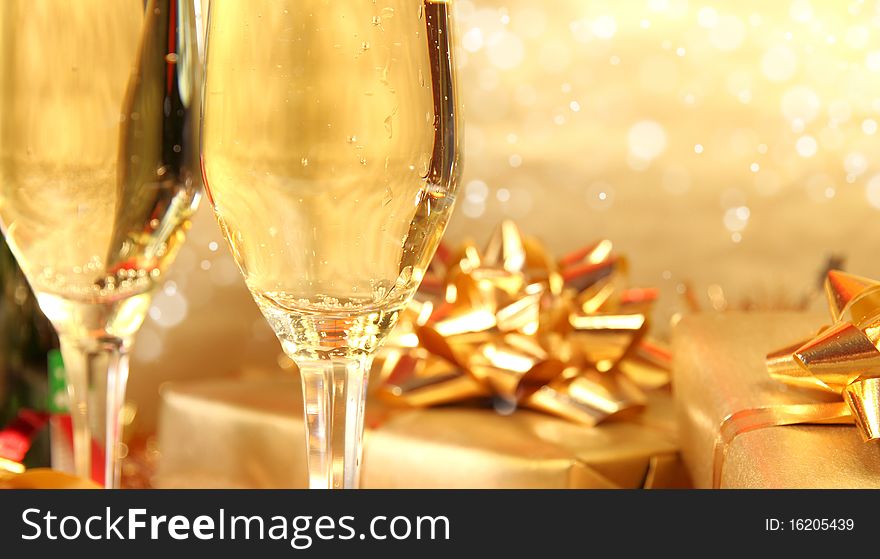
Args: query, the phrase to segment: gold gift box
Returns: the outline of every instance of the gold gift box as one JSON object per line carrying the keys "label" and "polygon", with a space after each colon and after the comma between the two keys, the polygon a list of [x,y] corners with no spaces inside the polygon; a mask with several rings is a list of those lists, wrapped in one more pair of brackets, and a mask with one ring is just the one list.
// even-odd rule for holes
{"label": "gold gift box", "polygon": [[[390,410],[377,401],[369,401],[361,486],[367,488],[598,488],[681,487],[689,483],[678,454],[671,396],[662,392],[650,393],[648,409],[635,421],[609,422],[592,429],[537,412],[520,410],[504,417],[492,410],[459,406],[424,409]],[[158,432],[160,456],[154,487],[302,488],[308,486],[299,379],[222,380],[168,385],[163,388]]]}
{"label": "gold gift box", "polygon": [[[713,474],[718,462],[715,451],[722,423],[730,414],[772,406],[821,403],[835,400],[835,396],[789,386],[771,378],[767,371],[765,357],[770,352],[814,335],[829,318],[824,314],[778,313],[727,313],[686,317],[674,328],[674,378],[676,415],[679,421],[682,452],[696,488],[713,487]],[[880,488],[880,449],[876,444],[864,443],[854,425],[794,425],[766,427],[738,434],[727,446],[717,485],[724,488]]]}

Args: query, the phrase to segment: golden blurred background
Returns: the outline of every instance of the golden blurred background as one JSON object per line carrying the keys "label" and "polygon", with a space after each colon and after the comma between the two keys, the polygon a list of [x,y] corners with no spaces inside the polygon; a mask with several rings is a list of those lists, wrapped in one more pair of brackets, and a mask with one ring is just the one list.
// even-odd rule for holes
{"label": "golden blurred background", "polygon": [[[704,0],[556,0],[544,3],[524,0],[457,0],[459,87],[465,106],[465,172],[456,213],[446,236],[452,244],[468,236],[482,242],[502,218],[511,218],[559,254],[599,238],[610,238],[630,260],[633,283],[662,290],[654,327],[662,334],[675,314],[684,311],[682,290],[689,283],[696,297],[718,310],[748,299],[762,306],[783,306],[814,290],[821,270],[831,256],[843,259],[851,272],[878,276],[880,265],[874,258],[876,229],[880,228],[880,148],[880,2],[849,0],[736,1]],[[158,386],[169,380],[249,374],[279,370],[280,349],[264,319],[259,314],[222,240],[205,202],[162,290],[157,294],[134,351],[129,395],[139,405],[139,428],[150,429],[155,421]]]}

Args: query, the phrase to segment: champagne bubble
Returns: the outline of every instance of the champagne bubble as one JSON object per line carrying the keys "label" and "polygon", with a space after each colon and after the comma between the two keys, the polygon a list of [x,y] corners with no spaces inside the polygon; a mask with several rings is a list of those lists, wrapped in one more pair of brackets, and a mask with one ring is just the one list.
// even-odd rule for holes
{"label": "champagne bubble", "polygon": [[392,119],[393,115],[389,115],[384,121],[384,123],[385,129],[389,139],[391,139],[393,135],[392,123]]}
{"label": "champagne bubble", "polygon": [[386,286],[382,283],[377,286],[374,290],[373,296],[375,301],[380,301],[384,298],[388,291]]}

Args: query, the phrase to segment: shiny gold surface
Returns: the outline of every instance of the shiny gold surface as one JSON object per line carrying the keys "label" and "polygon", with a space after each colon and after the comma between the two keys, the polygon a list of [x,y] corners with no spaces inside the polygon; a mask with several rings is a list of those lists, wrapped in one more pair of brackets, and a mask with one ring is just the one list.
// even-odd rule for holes
{"label": "shiny gold surface", "polygon": [[59,471],[42,468],[35,468],[22,473],[7,473],[0,470],[0,489],[101,489],[98,485],[89,480],[82,479]]}
{"label": "shiny gold surface", "polygon": [[[742,419],[749,425],[790,419],[806,410],[814,416],[817,409],[829,417],[846,408],[839,395],[815,389],[803,389],[773,380],[767,373],[764,357],[767,353],[796,339],[814,334],[827,317],[820,314],[784,313],[729,313],[725,315],[692,315],[685,318],[675,327],[673,349],[674,356],[673,380],[683,456],[691,472],[694,485],[701,488],[712,487],[715,443],[724,419],[750,409],[759,416]],[[722,488],[880,488],[880,449],[874,444],[865,444],[852,426],[814,425],[793,425],[782,427],[763,428],[741,433],[730,441],[720,482]],[[788,418],[765,411],[789,409]]]}
{"label": "shiny gold surface", "polygon": [[[671,399],[666,392],[650,392],[648,409],[636,421],[609,422],[591,430],[562,419],[522,409],[504,417],[489,409],[455,407],[388,411],[376,400],[368,406],[362,486],[369,488],[603,488],[674,487],[686,485],[688,480],[678,456]],[[279,379],[225,380],[169,385],[163,392],[159,431],[160,469],[154,480],[155,487],[236,487],[246,488],[305,487],[307,475],[305,461],[296,442],[304,437],[298,378]]]}
{"label": "shiny gold surface", "polygon": [[[611,241],[604,240],[576,251],[557,262],[550,258],[540,243],[523,235],[515,223],[506,220],[498,227],[482,252],[468,242],[433,271],[444,278],[432,283],[444,300],[416,302],[402,318],[400,330],[393,334],[383,355],[376,362],[375,372],[380,381],[379,394],[391,403],[413,406],[439,405],[480,396],[494,396],[509,403],[544,411],[590,426],[612,417],[627,416],[644,408],[643,387],[661,387],[668,382],[669,355],[658,344],[643,340],[649,326],[648,315],[656,295],[653,290],[626,289],[626,261],[613,253]],[[414,347],[413,333],[419,342]]]}

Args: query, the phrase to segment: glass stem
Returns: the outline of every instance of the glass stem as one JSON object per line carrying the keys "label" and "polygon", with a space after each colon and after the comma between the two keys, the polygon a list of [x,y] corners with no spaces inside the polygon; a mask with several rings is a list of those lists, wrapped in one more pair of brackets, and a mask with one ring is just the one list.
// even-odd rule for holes
{"label": "glass stem", "polygon": [[309,488],[314,489],[356,489],[359,483],[366,391],[371,358],[354,359],[298,360],[303,390],[309,474]]}
{"label": "glass stem", "polygon": [[[66,375],[73,432],[73,448],[75,471],[78,476],[103,483],[106,488],[119,488],[120,480],[121,413],[124,401],[128,372],[127,344],[122,340],[115,338],[72,340],[62,336],[60,340]],[[93,457],[99,459],[100,453],[92,450],[103,450],[103,462],[101,471],[93,465]]]}

